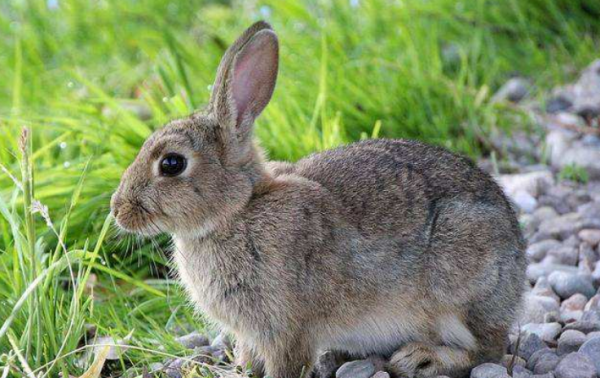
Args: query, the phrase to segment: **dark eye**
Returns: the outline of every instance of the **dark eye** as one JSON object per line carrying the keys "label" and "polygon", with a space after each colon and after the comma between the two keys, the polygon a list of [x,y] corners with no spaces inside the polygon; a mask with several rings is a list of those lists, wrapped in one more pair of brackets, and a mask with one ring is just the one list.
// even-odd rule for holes
{"label": "dark eye", "polygon": [[185,170],[187,163],[186,159],[181,155],[172,153],[167,155],[161,160],[160,165],[160,170],[162,175],[171,177],[176,176],[180,174]]}

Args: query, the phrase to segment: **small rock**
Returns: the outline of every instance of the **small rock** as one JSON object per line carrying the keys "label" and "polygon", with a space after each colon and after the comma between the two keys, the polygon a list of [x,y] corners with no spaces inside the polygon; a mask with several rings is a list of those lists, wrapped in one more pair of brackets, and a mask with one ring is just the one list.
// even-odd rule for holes
{"label": "small rock", "polygon": [[600,294],[596,294],[589,300],[584,308],[585,311],[600,311]]}
{"label": "small rock", "polygon": [[561,330],[561,325],[558,323],[531,323],[523,326],[522,328],[523,332],[536,334],[540,339],[544,341],[549,342],[553,341],[557,337]]}
{"label": "small rock", "polygon": [[596,378],[596,370],[592,362],[586,354],[574,352],[565,356],[555,368],[555,374],[556,378]]}
{"label": "small rock", "polygon": [[586,321],[577,321],[565,325],[564,330],[574,330],[579,331],[585,334],[587,334],[600,331],[600,322]]}
{"label": "small rock", "polygon": [[527,369],[521,366],[517,365],[513,367],[512,376],[512,378],[531,378],[533,375],[533,373]]}
{"label": "small rock", "polygon": [[563,245],[557,248],[554,248],[548,251],[548,256],[551,256],[555,258],[555,263],[573,266],[577,265],[579,254],[578,249],[571,246]]}
{"label": "small rock", "polygon": [[206,336],[202,335],[196,331],[195,331],[187,335],[176,338],[176,341],[188,349],[192,349],[203,346],[209,345],[209,340]]}
{"label": "small rock", "polygon": [[561,305],[560,312],[561,310],[561,320],[565,322],[571,322],[580,320],[582,316],[584,308],[588,300],[583,294],[577,293],[572,296],[564,301]]}
{"label": "small rock", "polygon": [[551,114],[560,112],[565,111],[572,107],[573,103],[566,96],[558,96],[552,98],[546,102],[546,112]]}
{"label": "small rock", "polygon": [[580,231],[578,235],[580,239],[588,243],[592,246],[597,246],[600,242],[600,230],[596,229],[584,229]]}
{"label": "small rock", "polygon": [[550,250],[559,248],[563,245],[557,240],[551,239],[546,240],[531,244],[527,249],[527,256],[531,258],[534,261],[538,262],[542,260],[547,254]]}
{"label": "small rock", "polygon": [[553,350],[547,347],[538,350],[533,353],[527,360],[527,365],[526,367],[530,370],[534,370],[535,366],[542,356],[546,355],[547,354],[556,354]]}
{"label": "small rock", "polygon": [[232,348],[232,344],[231,340],[226,332],[222,331],[213,340],[210,345],[214,348],[220,350],[231,350]]}
{"label": "small rock", "polygon": [[553,291],[546,277],[540,277],[535,284],[534,288],[532,289],[531,294],[539,296],[548,297],[555,300],[556,302],[560,302],[560,297]]}
{"label": "small rock", "polygon": [[510,378],[506,368],[500,365],[495,364],[491,363],[485,363],[478,366],[473,369],[470,376],[472,378]]}
{"label": "small rock", "polygon": [[[371,378],[390,378],[390,377],[389,373],[382,371],[378,371],[378,372],[374,374]],[[438,378],[442,377],[440,376],[436,377]]]}
{"label": "small rock", "polygon": [[521,318],[521,324],[536,323],[541,323],[545,322],[546,314],[553,312],[559,312],[559,307],[558,300],[548,296],[541,296],[531,293],[526,296],[524,309]]}
{"label": "small rock", "polygon": [[558,340],[557,354],[560,356],[568,354],[572,352],[578,351],[580,347],[586,340],[586,335],[580,331],[572,330],[567,330],[562,333]]}
{"label": "small rock", "polygon": [[319,356],[315,365],[315,372],[316,378],[331,378],[335,376],[336,371],[343,361],[337,353],[332,351],[326,351]]}
{"label": "small rock", "polygon": [[568,213],[557,217],[546,220],[541,223],[539,227],[540,231],[561,239],[564,240],[580,231],[584,227],[584,223],[580,214],[578,213]]}
{"label": "small rock", "polygon": [[576,267],[558,264],[552,263],[545,259],[542,262],[529,264],[526,271],[527,277],[531,283],[536,283],[540,277],[548,276],[554,272],[566,272],[575,274],[579,271]]}
{"label": "small rock", "polygon": [[587,356],[594,365],[595,366],[596,374],[600,376],[600,336],[596,337],[590,338],[579,348],[579,353]]}
{"label": "small rock", "polygon": [[491,101],[494,102],[510,101],[511,102],[518,103],[528,95],[531,86],[530,82],[526,79],[518,77],[514,77],[507,81],[492,97]]}
{"label": "small rock", "polygon": [[511,343],[511,347],[510,349],[511,353],[516,354],[520,357],[522,357],[527,360],[536,352],[539,350],[546,348],[546,345],[537,334],[533,333],[529,333],[527,334],[523,333],[520,337],[519,344],[519,350],[515,351],[516,347],[516,343]]}
{"label": "small rock", "polygon": [[580,293],[584,295],[588,298],[591,298],[595,293],[594,286],[589,278],[576,274],[558,271],[556,271],[548,276],[548,281],[553,289],[561,298],[565,299],[570,297],[575,294]]}
{"label": "small rock", "polygon": [[373,376],[375,372],[375,368],[372,362],[367,360],[356,360],[344,364],[337,370],[336,374],[336,378],[369,378]]}
{"label": "small rock", "polygon": [[540,356],[537,360],[535,366],[533,370],[535,374],[545,374],[550,372],[554,370],[559,363],[560,359],[556,354],[552,353],[545,353]]}
{"label": "small rock", "polygon": [[507,354],[505,355],[504,355],[501,361],[502,366],[503,366],[508,369],[512,364],[513,368],[514,366],[518,366],[525,367],[526,365],[526,360],[522,358],[519,356],[515,356],[511,354]]}

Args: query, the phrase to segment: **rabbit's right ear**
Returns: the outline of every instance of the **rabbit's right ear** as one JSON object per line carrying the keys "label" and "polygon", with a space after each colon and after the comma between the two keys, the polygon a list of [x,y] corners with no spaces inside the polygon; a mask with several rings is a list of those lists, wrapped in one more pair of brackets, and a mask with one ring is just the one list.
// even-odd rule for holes
{"label": "rabbit's right ear", "polygon": [[260,21],[254,24],[244,32],[226,52],[219,66],[212,93],[209,108],[216,116],[220,126],[227,129],[231,137],[235,135],[238,142],[244,144],[248,144],[254,121],[269,102],[275,86],[278,68],[278,40],[268,23]]}

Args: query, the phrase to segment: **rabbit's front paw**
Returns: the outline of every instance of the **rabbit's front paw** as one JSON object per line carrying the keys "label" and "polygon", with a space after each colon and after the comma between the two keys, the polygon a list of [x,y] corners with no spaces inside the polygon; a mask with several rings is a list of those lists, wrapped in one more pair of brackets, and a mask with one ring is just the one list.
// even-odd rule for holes
{"label": "rabbit's front paw", "polygon": [[390,360],[389,365],[389,369],[396,377],[407,378],[427,378],[434,377],[438,374],[437,354],[427,345],[416,343],[409,343],[404,346],[395,353]]}

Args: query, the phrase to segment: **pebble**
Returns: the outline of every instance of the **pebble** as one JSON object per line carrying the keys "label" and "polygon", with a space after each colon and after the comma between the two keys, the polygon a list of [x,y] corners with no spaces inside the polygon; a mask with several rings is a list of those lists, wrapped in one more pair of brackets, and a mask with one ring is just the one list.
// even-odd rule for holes
{"label": "pebble", "polygon": [[540,339],[544,341],[549,342],[553,341],[558,336],[561,331],[561,324],[554,322],[556,323],[531,323],[527,324],[522,327],[522,331],[526,333],[532,333],[537,335]]}
{"label": "pebble", "polygon": [[533,333],[523,333],[520,337],[519,344],[519,348],[516,352],[516,339],[515,343],[511,343],[511,347],[510,349],[511,353],[516,354],[520,357],[522,357],[527,361],[533,354],[539,350],[547,348],[546,344],[545,344],[537,334]]}
{"label": "pebble", "polygon": [[579,254],[578,248],[571,246],[566,245],[566,241],[562,246],[549,250],[547,255],[555,258],[555,263],[573,266],[577,265]]}
{"label": "pebble", "polygon": [[586,341],[582,345],[579,350],[579,353],[587,356],[594,365],[595,366],[596,374],[600,377],[600,334],[596,337],[590,338]]}
{"label": "pebble", "polygon": [[555,372],[556,378],[596,378],[596,369],[590,359],[586,354],[574,352],[567,355],[562,359],[556,367]]}
{"label": "pebble", "polygon": [[583,310],[588,300],[583,294],[577,293],[569,298],[562,302],[560,309],[561,320],[566,323],[580,320],[583,314]]}
{"label": "pebble", "polygon": [[539,227],[540,232],[544,232],[554,237],[557,237],[564,240],[578,232],[584,227],[584,223],[580,214],[572,212],[550,219],[543,221]]}
{"label": "pebble", "polygon": [[339,358],[335,352],[330,351],[326,351],[319,356],[315,365],[315,374],[316,378],[331,378],[335,376],[335,373],[340,364]]}
{"label": "pebble", "polygon": [[511,377],[508,374],[507,369],[503,366],[497,364],[489,363],[485,363],[474,368],[471,372],[470,378],[507,378]]}
{"label": "pebble", "polygon": [[588,334],[594,332],[599,332],[600,330],[600,322],[588,321],[577,321],[565,325],[564,330],[576,330],[581,332],[585,334]]}
{"label": "pebble", "polygon": [[588,298],[591,298],[596,292],[590,278],[576,274],[565,272],[558,271],[551,273],[548,277],[548,281],[553,289],[561,298],[565,299],[570,297],[575,294],[580,293],[584,295]]}
{"label": "pebble", "polygon": [[554,370],[558,364],[560,360],[559,356],[554,353],[545,353],[538,358],[535,364],[533,371],[536,374],[545,374],[550,372]]}
{"label": "pebble", "polygon": [[586,335],[582,332],[575,330],[565,330],[560,336],[558,340],[557,353],[560,356],[575,352],[579,350],[580,346],[586,342]]}
{"label": "pebble", "polygon": [[524,309],[522,314],[521,321],[522,324],[535,323],[544,323],[548,313],[554,312],[558,313],[560,308],[558,300],[548,296],[533,295],[533,293],[531,293],[526,296]]}
{"label": "pebble", "polygon": [[531,244],[527,249],[527,256],[534,261],[538,262],[545,258],[550,250],[559,248],[563,245],[558,241],[553,239],[544,240],[536,243]]}
{"label": "pebble", "polygon": [[[371,378],[390,378],[390,377],[389,373],[382,371],[378,371],[378,372],[374,374]],[[443,376],[439,376],[435,378],[439,378]]]}
{"label": "pebble", "polygon": [[526,272],[527,277],[531,283],[535,283],[539,278],[543,277],[548,276],[554,272],[561,272],[576,273],[579,271],[576,267],[558,264],[552,263],[545,259],[539,263],[533,263],[528,265]]}
{"label": "pebble", "polygon": [[202,335],[196,331],[195,331],[187,335],[176,338],[176,341],[188,349],[192,349],[203,346],[209,345],[209,340],[207,336]]}
{"label": "pebble", "polygon": [[372,362],[368,360],[356,360],[344,364],[337,370],[336,374],[336,378],[371,378],[375,372],[375,368]]}
{"label": "pebble", "polygon": [[524,99],[528,95],[530,90],[531,84],[529,80],[519,77],[509,79],[504,85],[502,85],[499,89],[492,97],[491,102],[498,102],[507,101],[517,103]]}
{"label": "pebble", "polygon": [[578,235],[580,239],[588,243],[592,246],[596,246],[596,245],[600,244],[600,230],[596,229],[584,229],[580,231]]}

